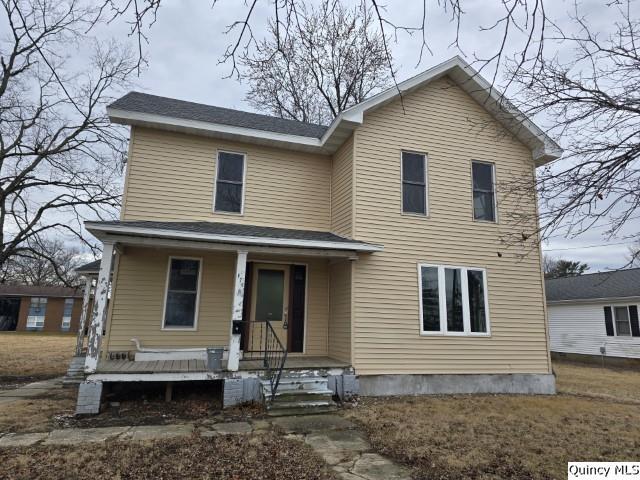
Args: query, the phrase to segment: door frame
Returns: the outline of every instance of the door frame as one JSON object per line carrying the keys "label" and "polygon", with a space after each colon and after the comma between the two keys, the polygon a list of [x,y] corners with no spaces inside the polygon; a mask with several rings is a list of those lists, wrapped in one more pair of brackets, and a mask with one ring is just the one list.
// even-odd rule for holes
{"label": "door frame", "polygon": [[[307,349],[308,315],[309,279],[309,264],[306,262],[301,262],[288,260],[284,261],[274,260],[264,260],[259,258],[253,259],[249,260],[252,264],[252,281],[257,281],[256,265],[261,264],[265,264],[286,265],[290,267],[292,265],[301,265],[305,266],[305,289],[304,310],[303,327],[304,325],[303,344],[303,348],[302,352],[288,352],[288,355],[306,355]],[[254,314],[253,309],[254,298],[256,294],[256,289],[252,288],[250,294],[249,302],[250,302],[248,318],[251,319]],[[291,276],[289,271],[289,284],[284,287],[290,292],[291,280]],[[288,336],[285,343],[288,351]]]}

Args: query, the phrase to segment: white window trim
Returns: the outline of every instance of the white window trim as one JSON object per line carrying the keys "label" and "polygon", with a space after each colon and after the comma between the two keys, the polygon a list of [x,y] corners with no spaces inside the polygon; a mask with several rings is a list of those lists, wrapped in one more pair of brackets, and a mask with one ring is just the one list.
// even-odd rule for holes
{"label": "white window trim", "polygon": [[[244,214],[245,195],[246,187],[246,175],[248,159],[248,155],[244,152],[240,152],[218,149],[216,152],[216,168],[213,189],[213,213],[216,214],[228,215],[243,216]],[[243,158],[243,166],[242,187],[240,212],[234,212],[220,211],[216,210],[216,195],[219,167],[220,163],[219,158],[220,153],[227,153],[237,155],[241,155]]]}
{"label": "white window trim", "polygon": [[[400,213],[403,215],[420,218],[429,218],[429,180],[428,169],[429,161],[427,153],[404,149],[400,151]],[[408,153],[424,156],[425,184],[425,213],[405,212],[403,208],[403,195],[404,191],[403,188],[404,184],[403,173],[403,153]]]}
{"label": "white window trim", "polygon": [[[199,306],[201,287],[202,271],[203,261],[202,257],[173,256],[169,256],[167,265],[167,269],[163,307],[161,330],[166,331],[197,331],[199,315]],[[199,262],[198,271],[196,298],[193,327],[169,326],[165,326],[166,314],[166,307],[168,296],[168,291],[172,261],[175,259],[178,260],[194,260]]]}
{"label": "white window trim", "polygon": [[[75,299],[73,298],[65,298],[65,300],[63,306],[63,313],[61,325],[61,330],[63,330],[67,331],[70,329],[72,317],[73,315],[73,308],[75,305]],[[71,311],[69,315],[65,316],[64,312],[64,308],[69,300],[71,300],[70,305],[71,303]],[[65,327],[65,319],[68,319],[67,325]]]}
{"label": "white window trim", "polygon": [[[44,328],[44,324],[46,319],[46,314],[48,303],[48,297],[31,297],[29,302],[29,306],[27,312],[27,318],[25,328],[40,329]],[[40,299],[38,300],[44,299],[44,302],[37,302],[41,305],[44,305],[44,311],[43,315],[30,315],[29,312],[31,308],[31,305],[34,299]],[[29,325],[31,319],[41,319],[41,325]]]}
{"label": "white window trim", "polygon": [[[487,272],[485,268],[465,266],[459,266],[423,263],[418,263],[417,271],[418,275],[419,324],[420,336],[454,336],[477,337],[491,337],[491,331]],[[463,300],[463,318],[464,332],[451,332],[447,330],[446,295],[445,287],[445,269],[461,269],[461,280],[467,280],[467,270],[479,271],[483,271],[483,280],[486,326],[486,332],[471,332],[469,304],[468,299],[468,281],[461,281],[462,294]],[[427,331],[423,329],[423,311],[422,288],[422,267],[438,268],[438,285],[440,317],[440,331]]]}
{"label": "white window trim", "polygon": [[[631,325],[631,317],[629,307],[636,304],[630,303],[626,303],[624,304],[614,304],[608,305],[611,309],[613,327],[614,331],[614,337],[622,339],[631,339],[636,340],[639,338],[633,336]],[[627,310],[628,319],[630,335],[620,335],[618,334],[616,317],[615,310],[618,307],[625,307]],[[640,313],[640,307],[639,309],[639,315]]]}
{"label": "white window trim", "polygon": [[[471,160],[471,167],[470,165],[471,173],[471,214],[473,222],[478,222],[490,224],[499,224],[498,206],[497,197],[496,172],[496,167],[494,162],[491,162],[479,160]],[[475,163],[489,165],[491,166],[492,176],[493,199],[494,207],[494,221],[489,220],[477,219],[475,217],[474,194],[473,177],[473,164]]]}

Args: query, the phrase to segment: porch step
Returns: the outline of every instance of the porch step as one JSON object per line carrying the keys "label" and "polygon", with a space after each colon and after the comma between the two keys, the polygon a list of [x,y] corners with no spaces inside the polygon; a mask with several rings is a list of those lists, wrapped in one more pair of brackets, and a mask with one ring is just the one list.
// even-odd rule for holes
{"label": "porch step", "polygon": [[85,358],[84,356],[74,356],[71,361],[69,365],[68,369],[62,382],[63,386],[70,386],[77,385],[81,383],[85,380],[84,368]]}
{"label": "porch step", "polygon": [[333,400],[333,392],[328,388],[327,377],[282,377],[279,383],[275,398],[271,401],[271,386],[268,380],[261,381],[263,397],[269,416],[302,415],[331,412],[338,408]]}

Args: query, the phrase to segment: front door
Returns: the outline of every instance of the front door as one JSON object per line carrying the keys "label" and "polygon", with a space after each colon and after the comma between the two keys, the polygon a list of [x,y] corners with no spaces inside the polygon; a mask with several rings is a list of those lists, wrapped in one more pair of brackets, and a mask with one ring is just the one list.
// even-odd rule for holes
{"label": "front door", "polygon": [[252,329],[251,334],[253,347],[259,345],[264,348],[264,335],[266,325],[260,325],[268,319],[283,346],[287,348],[287,335],[289,310],[289,275],[290,267],[286,265],[258,263],[254,265],[252,292],[253,290],[251,312]]}

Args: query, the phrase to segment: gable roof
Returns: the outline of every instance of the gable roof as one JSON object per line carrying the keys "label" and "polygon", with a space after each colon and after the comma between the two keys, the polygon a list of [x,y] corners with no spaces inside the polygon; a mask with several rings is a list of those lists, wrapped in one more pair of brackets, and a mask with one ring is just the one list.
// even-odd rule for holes
{"label": "gable roof", "polygon": [[551,279],[545,281],[547,302],[562,302],[576,300],[613,299],[631,297],[640,297],[640,268],[622,270]]}
{"label": "gable roof", "polygon": [[401,94],[406,94],[447,75],[509,131],[532,150],[534,160],[538,166],[560,157],[563,151],[551,138],[505,99],[497,90],[463,59],[456,56],[368,99],[340,113],[328,127],[263,115],[132,92],[111,104],[107,109],[108,117],[115,123],[148,127],[234,140],[324,154],[333,154],[364,120],[364,115],[396,99]]}

